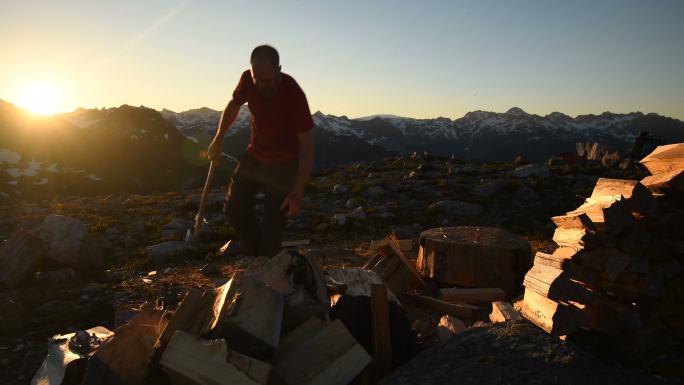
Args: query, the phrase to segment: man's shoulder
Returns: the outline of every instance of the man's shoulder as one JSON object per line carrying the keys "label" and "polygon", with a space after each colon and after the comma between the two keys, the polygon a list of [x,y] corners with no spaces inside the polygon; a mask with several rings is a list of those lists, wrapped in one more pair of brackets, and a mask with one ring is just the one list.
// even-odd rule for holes
{"label": "man's shoulder", "polygon": [[291,75],[281,72],[282,80],[283,80],[283,84],[286,84],[288,88],[292,90],[294,92],[299,92],[303,93],[303,91],[297,82]]}

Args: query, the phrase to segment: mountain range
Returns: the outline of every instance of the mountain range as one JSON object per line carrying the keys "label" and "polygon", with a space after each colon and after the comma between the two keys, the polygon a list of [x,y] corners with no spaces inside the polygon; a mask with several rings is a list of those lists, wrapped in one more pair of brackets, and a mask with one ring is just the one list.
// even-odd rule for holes
{"label": "mountain range", "polygon": [[[214,135],[221,112],[207,107],[180,112],[124,105],[105,109],[79,109],[72,112],[45,117],[36,116],[0,99],[0,200],[22,197],[49,197],[58,194],[109,193],[127,192],[146,193],[202,186],[206,174],[207,160],[200,155]],[[534,162],[541,162],[561,152],[575,152],[575,142],[599,142],[609,148],[627,152],[640,131],[647,131],[661,138],[663,143],[684,142],[684,122],[656,114],[631,113],[570,116],[556,112],[543,116],[529,114],[519,108],[512,108],[505,113],[473,111],[458,119],[439,118],[417,119],[388,115],[378,115],[354,119],[314,112],[317,165],[331,165],[379,159],[400,154],[423,152],[473,161],[510,162],[519,154]],[[246,149],[250,133],[250,113],[247,106],[243,106],[234,125],[226,135],[223,148],[228,158],[239,156]],[[222,161],[215,182],[224,185],[235,163]]]}
{"label": "mountain range", "polygon": [[[332,164],[379,158],[384,156],[426,151],[434,155],[451,156],[474,161],[511,161],[519,154],[534,162],[542,161],[563,152],[574,152],[576,142],[598,142],[610,149],[618,150],[625,154],[630,148],[639,132],[646,131],[660,138],[665,143],[684,141],[684,122],[653,113],[645,114],[638,112],[620,114],[605,112],[599,115],[581,115],[573,117],[557,112],[543,116],[527,113],[516,106],[503,113],[480,111],[469,112],[461,118],[455,119],[444,118],[418,119],[387,115],[377,115],[353,119],[343,116],[328,115],[318,111],[312,115],[316,126],[317,152],[318,164]],[[221,112],[207,108],[201,108],[178,113],[165,109],[161,111],[162,115],[176,126],[181,133],[208,142],[214,135]],[[248,108],[243,106],[234,125],[226,136],[224,149],[230,154],[236,154],[245,148],[249,138],[250,116]]]}

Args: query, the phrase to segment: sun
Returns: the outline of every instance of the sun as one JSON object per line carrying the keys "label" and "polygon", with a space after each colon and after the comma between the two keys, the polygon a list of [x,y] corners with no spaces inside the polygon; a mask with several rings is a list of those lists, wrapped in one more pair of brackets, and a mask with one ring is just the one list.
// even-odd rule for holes
{"label": "sun", "polygon": [[59,96],[57,89],[48,83],[36,82],[28,85],[21,90],[16,101],[17,105],[31,112],[43,115],[50,115],[58,112]]}

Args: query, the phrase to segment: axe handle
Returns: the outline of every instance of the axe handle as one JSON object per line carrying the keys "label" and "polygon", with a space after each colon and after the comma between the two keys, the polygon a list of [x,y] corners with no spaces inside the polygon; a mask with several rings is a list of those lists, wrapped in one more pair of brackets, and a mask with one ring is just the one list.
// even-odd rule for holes
{"label": "axe handle", "polygon": [[198,230],[203,221],[203,216],[206,204],[208,193],[213,180],[213,178],[215,167],[218,162],[212,160],[210,163],[209,169],[207,177],[202,194],[199,208],[198,215],[195,222],[195,234]]}

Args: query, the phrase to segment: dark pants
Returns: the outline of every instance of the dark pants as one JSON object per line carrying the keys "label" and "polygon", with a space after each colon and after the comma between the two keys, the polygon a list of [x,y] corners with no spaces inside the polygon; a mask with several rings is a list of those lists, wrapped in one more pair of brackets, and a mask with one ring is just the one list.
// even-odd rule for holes
{"label": "dark pants", "polygon": [[[274,163],[266,163],[255,160],[246,152],[240,157],[239,162],[230,181],[224,206],[224,212],[227,220],[237,232],[245,246],[256,256],[273,256],[281,250],[282,236],[286,222],[285,214],[279,209],[284,199],[294,186],[298,169],[298,160]],[[265,194],[263,205],[263,216],[261,222],[258,222],[255,213],[255,195],[261,191]]]}

